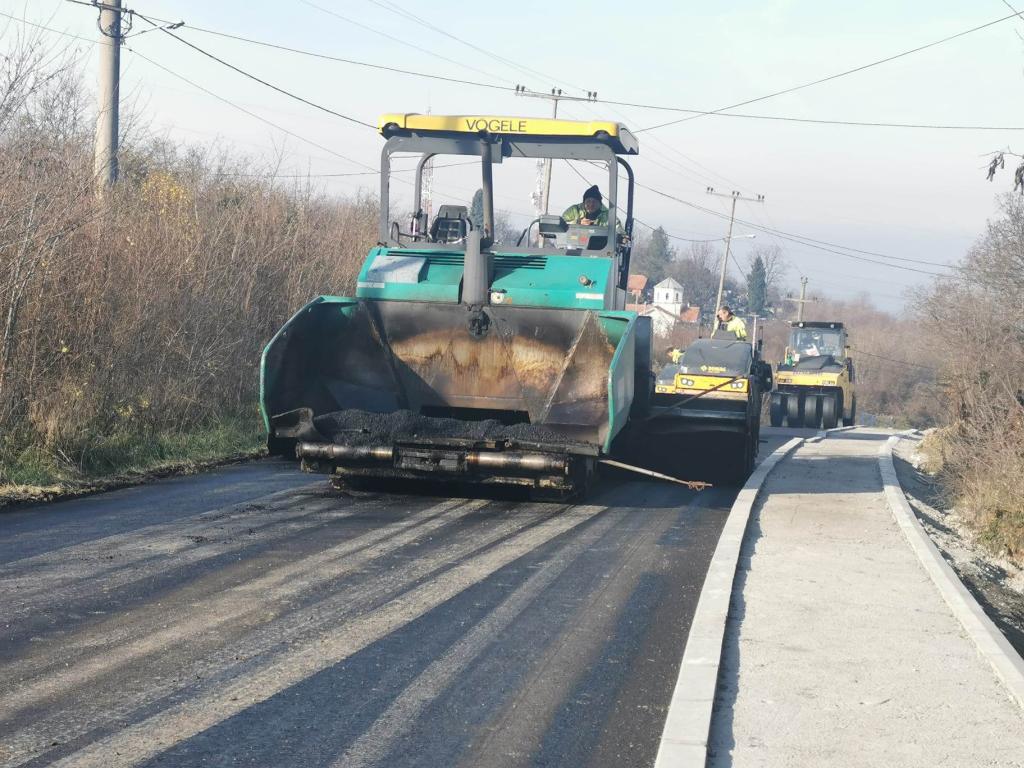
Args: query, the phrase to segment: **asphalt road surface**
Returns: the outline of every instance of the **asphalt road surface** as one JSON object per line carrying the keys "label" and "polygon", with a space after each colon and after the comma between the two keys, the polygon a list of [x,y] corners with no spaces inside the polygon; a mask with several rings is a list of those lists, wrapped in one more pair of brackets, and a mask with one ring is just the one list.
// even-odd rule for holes
{"label": "asphalt road surface", "polygon": [[[696,601],[735,490],[719,488],[698,492],[655,482],[606,481],[583,504],[558,504],[335,491],[319,476],[301,475],[292,464],[268,460],[55,504],[0,512],[0,765],[5,766],[429,766],[651,766]],[[763,457],[789,435],[785,430],[766,430]]]}

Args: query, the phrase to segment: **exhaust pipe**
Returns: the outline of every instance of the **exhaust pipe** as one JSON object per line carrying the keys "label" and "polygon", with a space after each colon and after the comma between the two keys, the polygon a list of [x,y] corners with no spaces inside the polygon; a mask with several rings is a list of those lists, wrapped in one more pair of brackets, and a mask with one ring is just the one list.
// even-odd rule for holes
{"label": "exhaust pipe", "polygon": [[489,303],[489,292],[491,280],[490,259],[490,254],[482,251],[481,246],[481,232],[475,229],[467,234],[464,261],[464,268],[462,292],[462,303],[469,306],[482,306]]}

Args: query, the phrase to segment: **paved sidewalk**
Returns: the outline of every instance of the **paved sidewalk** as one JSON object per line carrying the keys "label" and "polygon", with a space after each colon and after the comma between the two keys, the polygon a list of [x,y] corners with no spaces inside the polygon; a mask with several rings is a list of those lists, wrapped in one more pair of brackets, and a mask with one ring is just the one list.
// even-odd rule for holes
{"label": "paved sidewalk", "polygon": [[887,766],[1024,767],[1024,717],[953,616],[895,524],[884,499],[877,454],[889,433],[859,429],[833,434],[819,443],[807,443],[775,469],[755,510],[745,542],[723,650],[722,670],[709,744],[708,766]]}

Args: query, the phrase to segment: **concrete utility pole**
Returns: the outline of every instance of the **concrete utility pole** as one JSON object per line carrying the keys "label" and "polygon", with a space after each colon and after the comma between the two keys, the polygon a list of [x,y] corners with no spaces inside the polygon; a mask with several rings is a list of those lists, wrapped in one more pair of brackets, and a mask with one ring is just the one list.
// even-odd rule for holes
{"label": "concrete utility pole", "polygon": [[798,305],[798,313],[797,322],[803,322],[804,306],[807,301],[806,296],[806,290],[808,281],[808,277],[801,277],[801,288],[800,297],[797,301]]}
{"label": "concrete utility pole", "polygon": [[717,314],[722,305],[722,300],[727,267],[731,252],[732,233],[735,215],[736,203],[739,200],[758,203],[764,203],[764,195],[759,194],[755,197],[744,197],[737,191],[733,191],[729,194],[716,192],[713,187],[708,186],[706,190],[709,195],[730,198],[732,202],[728,232],[726,239],[726,248],[722,263],[714,313],[712,320],[712,329],[717,322]]}
{"label": "concrete utility pole", "polygon": [[[557,119],[559,102],[563,100],[578,101],[592,101],[597,99],[597,93],[588,91],[586,99],[579,97],[572,97],[564,95],[562,89],[552,88],[550,94],[531,91],[524,86],[516,85],[517,95],[551,100],[553,104],[552,119]],[[546,158],[543,162],[543,175],[538,184],[541,194],[541,198],[536,206],[538,215],[547,215],[549,212],[550,194],[553,160]]]}
{"label": "concrete utility pole", "polygon": [[118,174],[119,94],[122,0],[108,0],[97,4],[100,9],[99,26],[101,33],[99,63],[99,94],[94,167],[98,188],[102,193],[116,182]]}

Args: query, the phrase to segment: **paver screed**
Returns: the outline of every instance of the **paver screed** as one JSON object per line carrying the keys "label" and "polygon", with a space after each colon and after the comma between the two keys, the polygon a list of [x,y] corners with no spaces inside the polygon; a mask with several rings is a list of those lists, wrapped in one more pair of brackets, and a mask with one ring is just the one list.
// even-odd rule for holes
{"label": "paver screed", "polygon": [[943,601],[895,523],[883,497],[877,454],[889,433],[858,429],[806,444],[776,468],[767,481],[748,528],[731,605],[709,746],[708,766],[958,766],[1024,766],[1024,713],[1011,699]]}

